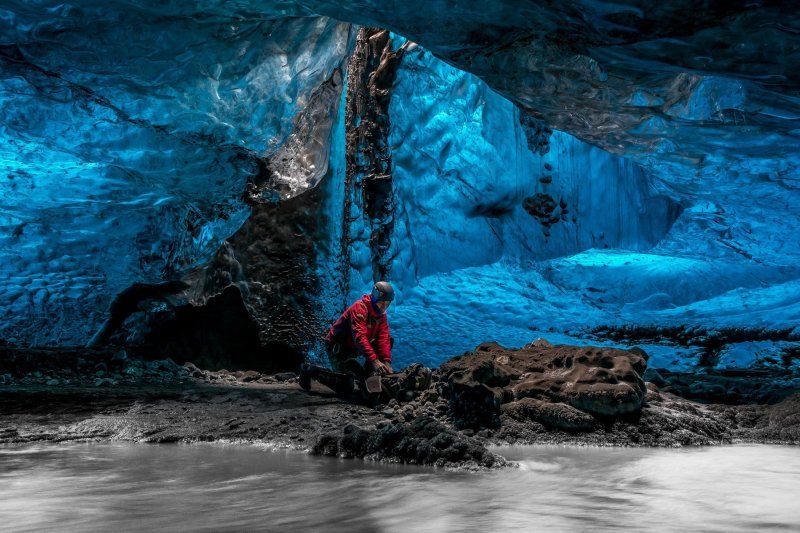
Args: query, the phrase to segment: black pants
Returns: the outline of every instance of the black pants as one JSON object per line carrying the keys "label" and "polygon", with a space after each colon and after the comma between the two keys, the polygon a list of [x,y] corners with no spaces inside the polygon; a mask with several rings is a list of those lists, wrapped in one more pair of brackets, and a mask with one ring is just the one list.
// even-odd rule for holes
{"label": "black pants", "polygon": [[332,370],[338,372],[350,374],[359,379],[363,379],[371,374],[369,367],[367,362],[363,365],[358,362],[358,354],[342,347],[338,342],[326,343],[326,349]]}
{"label": "black pants", "polygon": [[[340,343],[334,341],[332,342],[326,342],[326,350],[331,367],[335,371],[340,372],[361,373],[364,375],[358,377],[366,377],[375,373],[371,368],[367,359],[362,366],[358,361],[359,355],[355,352],[343,347]],[[394,338],[390,336],[390,346],[393,347],[394,343]]]}

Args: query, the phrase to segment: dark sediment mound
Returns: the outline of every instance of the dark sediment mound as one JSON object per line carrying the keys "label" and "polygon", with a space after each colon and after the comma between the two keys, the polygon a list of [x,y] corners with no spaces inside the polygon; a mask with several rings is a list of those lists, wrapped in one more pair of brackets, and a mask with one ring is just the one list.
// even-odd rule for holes
{"label": "dark sediment mound", "polygon": [[770,406],[766,409],[761,406],[741,406],[734,409],[727,407],[719,407],[721,412],[734,419],[737,427],[737,433],[747,439],[765,442],[788,443],[800,443],[800,394],[795,394],[775,405]]}
{"label": "dark sediment mound", "polygon": [[505,460],[487,450],[482,442],[470,436],[459,432],[432,417],[422,416],[409,423],[398,423],[382,422],[373,429],[363,429],[352,424],[345,427],[342,431],[322,434],[318,438],[311,451],[317,454],[344,457],[370,457],[375,459],[416,464],[426,464],[446,467],[451,466],[485,468],[507,466]]}
{"label": "dark sediment mound", "polygon": [[636,412],[642,408],[647,388],[640,375],[646,368],[646,361],[641,350],[635,353],[616,349],[587,347],[553,346],[541,340],[520,350],[507,349],[495,343],[481,344],[475,351],[453,359],[442,365],[441,371],[447,375],[450,392],[450,403],[456,423],[459,427],[499,427],[501,410],[513,416],[533,418],[555,427],[578,430],[591,428],[592,416],[612,417]]}

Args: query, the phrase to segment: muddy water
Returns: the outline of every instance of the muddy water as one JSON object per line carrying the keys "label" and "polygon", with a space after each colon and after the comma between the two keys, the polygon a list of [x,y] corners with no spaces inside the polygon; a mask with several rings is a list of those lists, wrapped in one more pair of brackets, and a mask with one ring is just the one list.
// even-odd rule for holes
{"label": "muddy water", "polygon": [[499,453],[520,462],[517,470],[474,474],[312,457],[297,453],[234,445],[182,445],[76,444],[0,448],[0,531],[209,531],[234,530],[287,531],[404,531],[588,531],[625,529],[643,531],[800,531],[800,449],[791,447],[745,446],[669,450],[524,447],[501,449]]}

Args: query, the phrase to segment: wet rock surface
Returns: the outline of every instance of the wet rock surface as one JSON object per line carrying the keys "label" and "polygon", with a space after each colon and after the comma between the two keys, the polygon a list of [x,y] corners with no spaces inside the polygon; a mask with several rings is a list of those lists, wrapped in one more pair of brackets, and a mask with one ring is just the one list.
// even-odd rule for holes
{"label": "wet rock surface", "polygon": [[[256,371],[204,370],[189,362],[182,366],[168,360],[146,361],[100,350],[74,350],[72,359],[61,353],[2,348],[2,375],[8,377],[0,386],[0,443],[119,440],[152,443],[209,441],[259,442],[306,450],[314,454],[465,469],[505,468],[509,463],[491,451],[491,444],[549,444],[671,446],[753,442],[800,444],[800,393],[773,405],[706,405],[684,399],[637,379],[611,381],[603,370],[619,376],[643,370],[644,354],[616,350],[552,346],[542,341],[520,350],[508,350],[492,342],[450,361],[434,371],[429,386],[373,408],[339,397],[314,381],[309,392],[301,389],[293,372],[264,374]],[[78,361],[72,381],[62,381],[63,361]],[[588,357],[565,366],[566,357]],[[476,416],[464,410],[470,404]]]}
{"label": "wet rock surface", "polygon": [[403,462],[432,465],[441,467],[484,468],[509,466],[505,460],[487,450],[482,440],[474,438],[471,434],[460,433],[450,426],[430,416],[423,415],[413,419],[408,423],[378,423],[375,428],[364,429],[352,424],[337,432],[321,434],[317,439],[311,451],[317,454],[344,457],[364,457],[393,462]]}
{"label": "wet rock surface", "polygon": [[577,423],[576,410],[590,415],[615,416],[636,412],[641,409],[646,393],[645,384],[640,375],[646,368],[646,361],[641,350],[635,353],[617,349],[586,347],[554,346],[541,339],[519,350],[506,349],[495,343],[482,344],[474,351],[446,362],[440,369],[447,375],[450,388],[450,404],[458,425],[463,427],[498,426],[501,405],[528,399],[535,399],[558,407],[528,402],[518,408],[508,407],[509,412],[528,413],[537,412],[555,423],[559,427],[585,427],[587,423]]}

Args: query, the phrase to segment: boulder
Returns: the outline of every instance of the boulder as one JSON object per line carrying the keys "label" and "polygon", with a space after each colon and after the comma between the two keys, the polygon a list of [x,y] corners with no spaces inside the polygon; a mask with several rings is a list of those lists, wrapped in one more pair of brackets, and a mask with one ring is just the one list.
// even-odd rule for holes
{"label": "boulder", "polygon": [[481,344],[473,351],[442,364],[441,370],[447,377],[450,391],[449,404],[458,427],[497,427],[503,403],[518,402],[527,398],[557,405],[545,408],[543,403],[526,402],[510,408],[510,412],[534,418],[549,425],[566,429],[581,429],[589,426],[588,418],[578,415],[576,410],[593,415],[614,417],[639,411],[645,399],[646,387],[641,375],[646,369],[646,354],[641,350],[629,351],[610,348],[551,345],[545,341],[538,341],[519,349],[507,349],[496,343]]}

